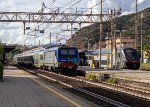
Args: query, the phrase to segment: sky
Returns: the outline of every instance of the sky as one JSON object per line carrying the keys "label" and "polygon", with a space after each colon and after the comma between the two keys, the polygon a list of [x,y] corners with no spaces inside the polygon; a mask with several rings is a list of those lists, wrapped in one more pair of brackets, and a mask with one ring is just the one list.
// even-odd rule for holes
{"label": "sky", "polygon": [[[36,23],[28,23],[25,25],[31,27],[31,30],[26,31],[26,33],[24,36],[23,31],[23,23],[18,23],[14,22],[12,23],[0,22],[0,39],[2,43],[12,44],[29,45],[38,45],[39,41],[40,41],[41,44],[45,44],[49,43],[49,33],[51,30],[52,34],[52,41],[55,42],[56,40],[57,39],[55,38],[63,40],[61,41],[65,43],[66,39],[70,38],[70,32],[65,32],[60,34],[62,35],[55,36],[62,30],[60,29],[70,29],[70,24],[63,24],[60,26],[56,28],[55,27],[61,24],[39,24],[39,26],[41,30],[45,30],[45,32],[44,34],[40,34],[37,32],[33,32],[34,29],[37,28],[38,24]],[[60,11],[64,11],[73,12],[78,8],[78,11],[83,11],[87,8],[89,8],[93,6],[100,1],[98,0],[0,0],[0,12],[37,12],[41,9],[43,1],[47,8],[45,8],[44,12],[48,12],[52,10],[54,10],[58,7],[60,7]],[[120,8],[122,9],[122,15],[130,14],[135,12],[135,0],[104,0],[103,5],[103,10],[108,10],[108,8],[113,9],[115,8],[116,10]],[[145,8],[150,7],[150,0],[138,0],[138,10],[141,10]],[[93,10],[95,13],[99,12],[99,6],[98,6]],[[65,9],[68,8],[74,4],[76,4],[68,10]],[[77,24],[73,24],[73,27],[78,27],[78,25]],[[81,26],[83,27],[84,25],[88,25],[86,24],[85,24]],[[37,35],[35,36],[30,36],[32,35]]]}

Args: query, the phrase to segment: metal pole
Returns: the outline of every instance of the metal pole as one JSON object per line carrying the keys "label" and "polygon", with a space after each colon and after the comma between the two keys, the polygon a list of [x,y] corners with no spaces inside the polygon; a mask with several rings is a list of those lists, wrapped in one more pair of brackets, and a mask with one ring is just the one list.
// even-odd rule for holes
{"label": "metal pole", "polygon": [[110,49],[111,47],[111,70],[113,67],[113,58],[114,60],[113,55],[113,37],[112,39],[113,35],[113,29],[114,31],[113,26],[113,10],[111,10],[111,38],[110,39],[111,45]]}
{"label": "metal pole", "polygon": [[73,23],[71,23],[71,46],[73,46],[73,42],[72,33],[72,27]]}
{"label": "metal pole", "polygon": [[50,33],[50,47],[51,45],[51,31]]}
{"label": "metal pole", "polygon": [[108,31],[107,33],[107,40],[106,38],[107,42],[107,69],[109,69],[108,65],[109,67],[109,59],[108,61],[109,55],[109,42]]}
{"label": "metal pole", "polygon": [[25,22],[23,22],[24,26],[24,35],[25,33]]}
{"label": "metal pole", "polygon": [[137,3],[139,2],[136,0],[136,7],[135,20],[135,50],[137,47],[137,36],[138,32],[137,23],[138,25],[137,20],[137,15],[138,7],[137,9],[138,5]]}
{"label": "metal pole", "polygon": [[120,69],[122,69],[122,38],[121,29],[120,32]]}
{"label": "metal pole", "polygon": [[142,21],[143,17],[143,13],[141,13],[141,63],[143,63],[143,34],[142,30],[143,28],[142,23],[143,19]]}
{"label": "metal pole", "polygon": [[87,39],[88,41],[88,68],[89,66],[89,39]]}
{"label": "metal pole", "polygon": [[[116,62],[117,57],[117,53],[116,40],[116,32],[115,27],[116,29],[116,25],[115,22],[113,28],[114,26],[114,49],[115,47],[114,51],[115,55],[114,54],[115,62],[115,70],[117,66],[117,60]],[[116,17],[116,10],[114,8],[114,20]]]}
{"label": "metal pole", "polygon": [[[58,32],[56,35],[56,43],[59,43],[58,42]],[[57,45],[58,45],[59,44],[57,44]]]}
{"label": "metal pole", "polygon": [[102,5],[103,1],[101,0],[101,9],[100,22],[100,35],[99,48],[99,68],[101,68],[101,52],[102,46],[100,45],[102,45],[101,41],[102,43],[101,39],[102,31],[102,9],[103,3]]}
{"label": "metal pole", "polygon": [[81,23],[79,23],[79,36],[81,33]]}
{"label": "metal pole", "polygon": [[40,46],[40,39],[39,41],[39,48]]}

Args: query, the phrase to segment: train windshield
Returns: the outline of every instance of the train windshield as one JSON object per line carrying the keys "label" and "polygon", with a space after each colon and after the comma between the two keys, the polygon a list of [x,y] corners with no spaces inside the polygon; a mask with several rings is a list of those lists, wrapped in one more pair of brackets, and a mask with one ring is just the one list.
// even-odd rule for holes
{"label": "train windshield", "polygon": [[60,52],[61,56],[76,56],[76,50],[73,48],[67,48],[69,49],[65,48],[67,49],[60,49]]}
{"label": "train windshield", "polygon": [[129,60],[130,59],[139,60],[139,56],[136,50],[134,49],[126,49],[125,51],[124,49],[127,59]]}

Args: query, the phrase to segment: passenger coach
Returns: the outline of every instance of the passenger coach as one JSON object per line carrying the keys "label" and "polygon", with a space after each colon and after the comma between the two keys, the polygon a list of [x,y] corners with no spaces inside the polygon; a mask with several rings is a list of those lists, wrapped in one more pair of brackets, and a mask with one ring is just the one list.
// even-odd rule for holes
{"label": "passenger coach", "polygon": [[[102,47],[101,60],[101,64],[103,68],[107,68],[108,66],[110,67],[111,62],[113,62],[112,64],[114,65],[112,65],[115,69],[115,67],[118,68],[121,66],[122,67],[120,68],[135,69],[139,69],[140,67],[140,58],[138,52],[137,53],[136,49],[130,48],[122,48],[120,51],[120,48],[117,48],[116,60],[116,64],[115,61],[115,55],[113,55],[112,59],[111,57],[111,53],[112,55],[111,49],[103,48]],[[97,51],[90,52],[89,55],[87,51],[86,56],[88,60],[89,57],[89,62],[90,66],[92,66],[94,62],[94,65],[99,67],[99,50]],[[109,55],[109,59],[108,57]],[[120,64],[121,62],[121,65]]]}

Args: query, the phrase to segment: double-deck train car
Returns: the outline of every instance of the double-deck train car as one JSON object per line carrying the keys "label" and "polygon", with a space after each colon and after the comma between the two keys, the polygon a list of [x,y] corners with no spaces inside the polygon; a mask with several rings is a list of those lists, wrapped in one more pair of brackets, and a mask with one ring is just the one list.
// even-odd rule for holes
{"label": "double-deck train car", "polygon": [[66,72],[75,71],[75,73],[78,66],[79,58],[79,56],[78,49],[74,47],[60,46],[62,47],[56,47],[44,48],[40,48],[24,52],[25,53],[19,54],[14,56],[14,60],[19,64],[23,64],[30,65],[40,68],[42,68],[48,70],[61,72],[68,71]]}
{"label": "double-deck train car", "polygon": [[[111,57],[111,53],[112,55],[111,49],[103,48],[102,47],[101,60],[101,64],[103,68],[107,68],[111,63],[111,61],[113,65],[111,66],[119,68],[121,65],[121,68],[134,69],[139,69],[140,67],[140,58],[138,53],[135,49],[131,48],[122,48],[120,51],[120,48],[117,48],[116,60],[116,64],[115,61],[115,56],[113,55],[112,59]],[[93,66],[91,65],[93,65],[93,60],[96,66],[96,63],[98,67],[99,65],[99,50],[96,51],[90,52],[90,54],[87,53],[89,52],[86,53],[87,61],[88,63],[88,57],[89,59],[89,65]]]}

